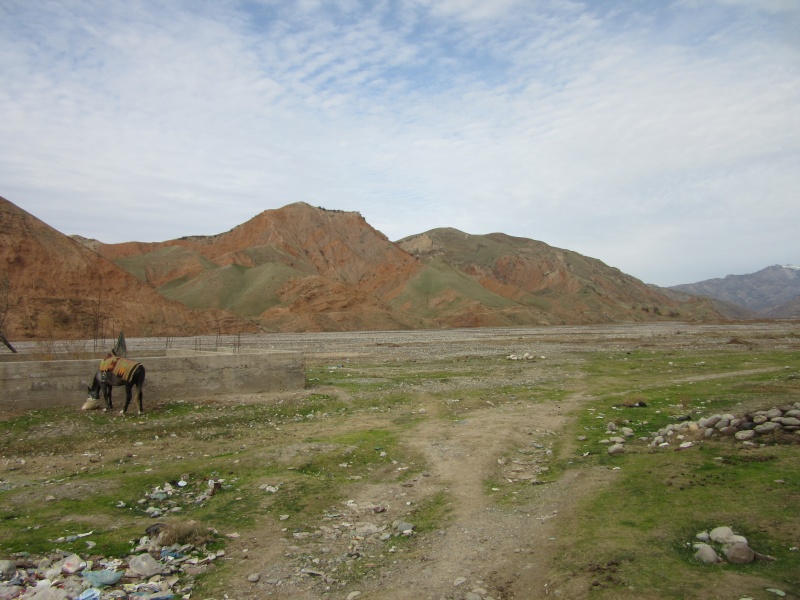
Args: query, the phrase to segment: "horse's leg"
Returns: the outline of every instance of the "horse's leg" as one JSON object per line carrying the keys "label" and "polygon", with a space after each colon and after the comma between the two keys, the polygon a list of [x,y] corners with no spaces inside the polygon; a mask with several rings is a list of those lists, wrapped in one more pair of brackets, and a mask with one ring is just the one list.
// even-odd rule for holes
{"label": "horse's leg", "polygon": [[127,411],[129,405],[132,399],[132,384],[125,383],[125,388],[126,396],[126,400],[123,411],[120,413],[124,415]]}
{"label": "horse's leg", "polygon": [[103,385],[103,393],[106,405],[106,410],[110,410],[113,408],[112,395],[112,387],[105,382]]}
{"label": "horse's leg", "polygon": [[139,409],[139,414],[143,414],[143,397],[142,384],[141,380],[140,380],[136,387],[137,389],[137,393]]}

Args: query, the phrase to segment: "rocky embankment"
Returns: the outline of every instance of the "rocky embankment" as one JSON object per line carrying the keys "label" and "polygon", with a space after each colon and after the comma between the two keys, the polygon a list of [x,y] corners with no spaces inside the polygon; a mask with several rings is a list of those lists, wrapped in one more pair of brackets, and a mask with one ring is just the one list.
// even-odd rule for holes
{"label": "rocky embankment", "polygon": [[731,436],[745,445],[755,444],[754,440],[763,435],[782,432],[796,434],[800,431],[800,402],[796,402],[792,405],[784,405],[737,416],[730,414],[715,414],[695,421],[687,420],[675,424],[671,424],[653,433],[648,447],[669,447],[677,444],[679,448],[689,447],[697,440],[711,438],[715,436]]}
{"label": "rocky embankment", "polygon": [[[663,448],[686,449],[705,439],[729,436],[742,443],[745,447],[758,445],[758,437],[773,434],[800,435],[800,402],[793,403],[752,412],[739,416],[731,414],[716,414],[695,420],[688,416],[679,418],[679,422],[670,424],[646,436],[638,439],[647,443],[648,448]],[[606,432],[610,437],[599,442],[608,446],[608,453],[612,455],[621,454],[626,451],[626,443],[636,435],[631,427],[619,426],[614,422],[608,422]]]}

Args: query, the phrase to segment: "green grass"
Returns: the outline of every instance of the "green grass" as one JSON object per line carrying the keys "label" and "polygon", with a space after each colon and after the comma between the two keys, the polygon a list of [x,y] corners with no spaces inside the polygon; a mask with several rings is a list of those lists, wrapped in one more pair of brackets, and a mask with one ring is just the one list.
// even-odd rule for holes
{"label": "green grass", "polygon": [[[795,508],[800,500],[800,439],[795,435],[760,438],[760,446],[745,450],[731,438],[702,441],[687,451],[651,450],[638,438],[676,421],[677,416],[690,415],[694,418],[728,412],[737,414],[794,402],[800,398],[800,380],[795,369],[781,368],[796,363],[797,353],[768,351],[743,353],[724,349],[717,352],[594,354],[586,367],[597,383],[594,398],[580,409],[570,435],[588,437],[576,445],[572,459],[575,465],[617,469],[612,487],[582,500],[579,516],[565,533],[570,547],[564,547],[558,563],[563,572],[582,572],[594,581],[592,598],[637,598],[643,589],[660,598],[707,598],[727,587],[730,594],[761,596],[767,581],[788,591],[800,589],[800,553],[791,550],[800,535],[800,519]],[[748,538],[754,549],[778,560],[742,565],[708,566],[693,560],[695,534],[725,524]],[[608,437],[605,426],[610,422],[631,427],[637,435],[626,443],[627,453],[612,458],[597,441]],[[776,371],[742,374],[736,372],[782,367]],[[645,407],[624,407],[635,402],[644,402]]]}
{"label": "green grass", "polygon": [[[725,565],[724,570],[766,578],[787,589],[799,589],[800,556],[788,548],[795,546],[800,527],[794,507],[800,499],[800,485],[795,477],[800,470],[796,445],[756,449],[754,456],[771,457],[767,460],[737,461],[716,460],[733,451],[727,443],[708,443],[694,452],[623,455],[616,465],[622,469],[614,486],[584,501],[580,516],[570,537],[571,547],[561,557],[562,568],[627,561],[620,571],[628,585],[636,589],[660,589],[665,579],[675,584],[660,591],[663,598],[710,597],[714,584],[709,580],[721,567],[700,564],[692,558],[696,533],[725,525],[746,536],[754,550],[777,558],[774,562],[758,562],[748,565]],[[601,597],[619,598],[620,589],[612,584]],[[776,484],[774,480],[787,479],[787,474],[793,474],[785,484]]]}
{"label": "green grass", "polygon": [[415,531],[419,534],[424,534],[433,532],[441,529],[446,526],[452,511],[452,501],[449,494],[444,491],[439,491],[428,497],[418,504],[416,508],[412,511],[410,519],[415,526]]}
{"label": "green grass", "polygon": [[[783,352],[766,352],[758,354],[724,350],[717,352],[675,353],[637,352],[612,354],[596,353],[586,365],[587,374],[592,380],[592,391],[597,399],[586,406],[579,425],[590,431],[596,431],[608,421],[627,422],[638,434],[661,428],[679,416],[701,417],[720,412],[742,412],[796,401],[800,386],[796,385],[798,370],[786,365],[796,365],[800,354]],[[633,404],[644,402],[647,407],[629,407]],[[739,373],[753,370],[767,370],[759,373]]]}
{"label": "green grass", "polygon": [[711,352],[707,350],[668,351],[656,350],[638,350],[627,352],[597,352],[590,355],[585,367],[586,375],[591,378],[593,392],[598,393],[615,393],[645,390],[653,383],[658,384],[666,378],[675,379],[685,379],[700,378],[710,375],[757,369],[775,369],[797,364],[800,354],[793,352],[765,351],[757,353],[753,351],[734,347],[734,349],[724,349]]}

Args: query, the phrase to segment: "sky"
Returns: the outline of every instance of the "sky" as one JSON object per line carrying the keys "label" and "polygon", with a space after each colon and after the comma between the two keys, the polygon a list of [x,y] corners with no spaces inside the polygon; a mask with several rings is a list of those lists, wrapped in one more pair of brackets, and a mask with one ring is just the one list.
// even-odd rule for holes
{"label": "sky", "polygon": [[225,232],[266,210],[300,201],[330,209],[359,212],[370,225],[394,241],[442,226],[473,234],[497,232],[534,239],[596,258],[648,283],[666,286],[757,271],[773,264],[800,264],[800,0],[0,0],[0,195],[58,230],[106,242],[155,241]]}

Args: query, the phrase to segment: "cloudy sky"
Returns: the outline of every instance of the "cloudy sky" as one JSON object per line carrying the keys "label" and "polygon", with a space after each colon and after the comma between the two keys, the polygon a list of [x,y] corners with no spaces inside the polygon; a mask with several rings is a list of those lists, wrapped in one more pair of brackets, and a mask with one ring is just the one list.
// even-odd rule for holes
{"label": "cloudy sky", "polygon": [[800,0],[0,0],[0,194],[60,231],[110,242],[153,241],[224,232],[265,210],[300,201],[327,208],[360,212],[368,223],[394,240],[440,226],[477,234],[499,231],[589,255],[652,284],[671,285],[752,272],[770,265],[800,262]]}

